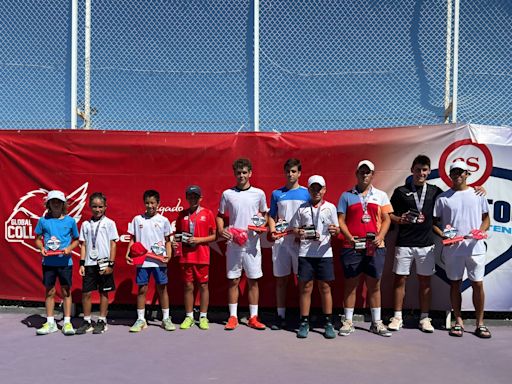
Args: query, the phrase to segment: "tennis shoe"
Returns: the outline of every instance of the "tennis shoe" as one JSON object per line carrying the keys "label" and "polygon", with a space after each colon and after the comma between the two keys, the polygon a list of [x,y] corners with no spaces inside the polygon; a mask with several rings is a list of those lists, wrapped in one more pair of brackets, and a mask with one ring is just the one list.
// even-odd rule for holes
{"label": "tennis shoe", "polygon": [[332,339],[336,338],[336,334],[334,330],[333,324],[330,322],[329,322],[325,324],[324,329],[324,337],[327,339]]}
{"label": "tennis shoe", "polygon": [[129,332],[136,333],[142,331],[142,330],[147,328],[147,322],[143,319],[137,319],[135,323],[130,327]]}
{"label": "tennis shoe", "polygon": [[108,327],[105,321],[102,320],[98,320],[98,321],[94,326],[93,330],[93,334],[101,334],[105,333],[108,329]]}
{"label": "tennis shoe", "polygon": [[162,320],[162,325],[161,323],[162,328],[163,328],[167,331],[172,331],[176,330],[176,326],[172,323],[171,317],[169,317],[167,318]]}
{"label": "tennis shoe", "polygon": [[309,329],[309,323],[304,321],[300,323],[299,328],[297,334],[297,338],[306,338],[308,337]]}
{"label": "tennis shoe", "polygon": [[434,328],[431,323],[432,319],[427,317],[419,321],[419,329],[423,332],[428,333],[432,333],[434,332]]}
{"label": "tennis shoe", "polygon": [[224,329],[228,331],[234,330],[239,325],[238,318],[235,316],[231,316],[229,317]]}
{"label": "tennis shoe", "polygon": [[340,329],[338,333],[339,336],[348,336],[352,333],[356,331],[355,330],[352,320],[344,320]]}
{"label": "tennis shoe", "polygon": [[193,318],[188,316],[187,315],[181,324],[179,328],[184,330],[189,329],[194,326],[195,323]]}
{"label": "tennis shoe", "polygon": [[207,317],[200,317],[199,322],[199,328],[202,330],[208,330],[209,328],[209,321]]}
{"label": "tennis shoe", "polygon": [[285,329],[287,328],[286,319],[278,315],[277,314],[271,326],[271,330],[280,330]]}
{"label": "tennis shoe", "polygon": [[65,322],[62,328],[62,333],[66,336],[70,336],[75,335],[75,330],[70,322]]}
{"label": "tennis shoe", "polygon": [[392,334],[383,323],[382,320],[377,321],[371,323],[370,332],[374,333],[380,336],[386,337],[390,337]]}
{"label": "tennis shoe", "polygon": [[49,323],[50,322],[45,322],[42,326],[36,330],[36,334],[39,335],[47,335],[51,333],[57,332],[58,330],[57,326],[55,322]]}
{"label": "tennis shoe", "polygon": [[391,331],[398,331],[402,328],[403,324],[403,322],[402,318],[392,317],[388,325],[388,329]]}
{"label": "tennis shoe", "polygon": [[265,324],[261,323],[257,315],[250,317],[247,324],[249,327],[258,330],[265,330],[266,328]]}
{"label": "tennis shoe", "polygon": [[75,334],[80,335],[87,334],[85,333],[89,332],[93,331],[93,324],[89,321],[83,320],[81,324],[76,330]]}

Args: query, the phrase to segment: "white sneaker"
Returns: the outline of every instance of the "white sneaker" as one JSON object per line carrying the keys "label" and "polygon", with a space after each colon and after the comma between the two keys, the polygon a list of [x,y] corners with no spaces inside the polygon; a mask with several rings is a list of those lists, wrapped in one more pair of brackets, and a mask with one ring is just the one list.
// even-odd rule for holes
{"label": "white sneaker", "polygon": [[381,319],[378,321],[372,322],[370,329],[370,332],[374,333],[380,336],[386,337],[390,337],[392,334],[388,329],[383,323]]}
{"label": "white sneaker", "polygon": [[390,320],[390,321],[387,328],[391,331],[398,331],[402,328],[403,324],[403,322],[402,318],[392,317]]}
{"label": "white sneaker", "polygon": [[427,317],[419,321],[419,329],[423,332],[428,333],[432,333],[434,332],[434,328],[431,323],[432,319]]}

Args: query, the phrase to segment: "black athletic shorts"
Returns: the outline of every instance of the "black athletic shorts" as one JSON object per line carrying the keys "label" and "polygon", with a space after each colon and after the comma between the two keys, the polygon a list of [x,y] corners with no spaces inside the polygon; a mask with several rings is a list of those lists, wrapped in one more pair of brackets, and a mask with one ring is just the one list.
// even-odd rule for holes
{"label": "black athletic shorts", "polygon": [[344,273],[345,278],[353,278],[358,276],[362,273],[374,278],[381,279],[384,267],[386,252],[386,248],[377,248],[374,256],[366,256],[366,250],[356,252],[353,248],[343,248],[341,251],[341,256],[340,258]]}
{"label": "black athletic shorts", "polygon": [[99,290],[99,292],[107,292],[115,290],[115,285],[114,280],[113,273],[109,274],[100,274],[98,266],[94,265],[95,266],[85,266],[85,276],[83,277],[83,281],[82,292],[86,293],[94,291]]}
{"label": "black athletic shorts", "polygon": [[330,281],[334,281],[334,276],[333,257],[327,257],[323,258],[319,257],[298,257],[298,279],[304,282],[313,280]]}
{"label": "black athletic shorts", "polygon": [[42,268],[43,272],[43,276],[42,281],[46,288],[51,288],[55,286],[57,278],[58,277],[61,286],[65,286],[72,287],[72,266],[47,266],[43,265]]}

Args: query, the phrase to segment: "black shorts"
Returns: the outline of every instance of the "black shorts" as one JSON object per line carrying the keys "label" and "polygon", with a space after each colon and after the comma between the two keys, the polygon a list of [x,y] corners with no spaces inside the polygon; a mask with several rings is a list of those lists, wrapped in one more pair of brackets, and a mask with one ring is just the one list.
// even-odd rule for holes
{"label": "black shorts", "polygon": [[47,266],[43,265],[42,268],[43,273],[42,282],[46,288],[52,288],[55,286],[57,278],[58,277],[61,287],[64,286],[72,287],[72,266]]}
{"label": "black shorts", "polygon": [[345,278],[353,278],[358,276],[363,273],[370,277],[381,279],[384,267],[386,252],[385,248],[377,248],[374,256],[366,256],[366,250],[362,250],[357,252],[352,248],[343,248],[341,252],[341,256],[340,258],[344,273]]}
{"label": "black shorts", "polygon": [[298,257],[298,279],[304,282],[313,280],[328,281],[334,281],[334,276],[333,257],[320,258],[322,257]]}
{"label": "black shorts", "polygon": [[98,290],[100,292],[109,292],[115,290],[115,285],[114,280],[113,273],[109,274],[100,274],[98,266],[94,265],[95,266],[85,266],[85,275],[83,278],[82,292],[86,293]]}

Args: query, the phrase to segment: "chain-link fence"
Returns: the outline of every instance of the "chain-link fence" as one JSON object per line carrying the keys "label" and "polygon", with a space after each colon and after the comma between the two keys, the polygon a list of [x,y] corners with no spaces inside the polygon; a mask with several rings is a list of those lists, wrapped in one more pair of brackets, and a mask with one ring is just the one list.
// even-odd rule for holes
{"label": "chain-link fence", "polygon": [[[440,123],[444,121],[447,21],[447,0],[361,0],[357,1],[325,0],[302,1],[260,0],[259,123],[261,131],[327,130]],[[91,125],[93,129],[114,129],[215,132],[253,131],[254,127],[254,0],[91,0]],[[0,128],[68,128],[71,124],[71,0],[2,0],[0,6]],[[508,0],[461,0],[458,96],[458,121],[486,124],[512,125],[512,38],[512,3]],[[78,110],[84,109],[84,38],[85,0],[78,0]],[[79,117],[78,128],[85,122]]]}

